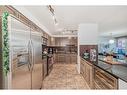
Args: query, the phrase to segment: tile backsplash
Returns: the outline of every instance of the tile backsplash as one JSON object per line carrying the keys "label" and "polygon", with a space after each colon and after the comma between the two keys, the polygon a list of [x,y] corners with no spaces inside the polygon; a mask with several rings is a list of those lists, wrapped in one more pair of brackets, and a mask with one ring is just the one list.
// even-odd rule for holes
{"label": "tile backsplash", "polygon": [[[89,53],[89,59],[88,57],[89,61],[91,59],[91,55],[90,55],[92,50],[97,51],[95,52],[96,54],[94,55],[97,55],[93,57],[97,57],[95,59],[98,59],[98,45],[80,45],[80,56],[83,57],[85,52]],[[92,54],[93,54],[93,53],[92,52]],[[96,60],[96,61],[97,61],[98,60]]]}

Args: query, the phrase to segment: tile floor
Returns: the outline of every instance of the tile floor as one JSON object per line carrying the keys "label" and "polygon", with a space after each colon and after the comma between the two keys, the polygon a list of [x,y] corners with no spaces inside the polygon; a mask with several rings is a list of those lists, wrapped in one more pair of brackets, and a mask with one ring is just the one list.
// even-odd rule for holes
{"label": "tile floor", "polygon": [[74,89],[89,89],[89,88],[82,76],[78,73],[76,68],[76,64],[54,64],[52,72],[44,79],[43,84],[43,88],[41,89],[59,89],[57,90],[61,89],[65,90],[66,89],[71,89],[69,90]]}

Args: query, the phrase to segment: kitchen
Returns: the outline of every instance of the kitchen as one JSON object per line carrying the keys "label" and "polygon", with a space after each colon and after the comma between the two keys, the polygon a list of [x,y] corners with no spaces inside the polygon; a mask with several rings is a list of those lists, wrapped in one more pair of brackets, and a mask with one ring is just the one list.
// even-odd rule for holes
{"label": "kitchen", "polygon": [[[0,12],[1,17],[0,20],[0,28],[2,32],[0,36],[5,39],[1,39],[1,43],[5,43],[1,47],[1,52],[0,58],[4,60],[0,60],[1,64],[0,65],[1,68],[0,73],[2,77],[0,80],[0,88],[3,89],[127,89],[127,39],[126,26],[127,6],[54,6],[48,5],[50,6],[0,6],[1,11]],[[43,14],[40,14],[42,10]],[[50,30],[49,32],[46,27]],[[73,14],[69,12],[73,12]]]}

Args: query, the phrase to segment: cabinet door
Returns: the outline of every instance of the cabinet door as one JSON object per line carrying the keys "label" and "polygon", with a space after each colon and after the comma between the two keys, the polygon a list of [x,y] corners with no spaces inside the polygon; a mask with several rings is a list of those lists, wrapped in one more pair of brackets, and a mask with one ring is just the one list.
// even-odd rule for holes
{"label": "cabinet door", "polygon": [[84,71],[83,75],[86,81],[87,73],[86,71],[87,67],[84,61],[83,62],[83,73]]}
{"label": "cabinet door", "polygon": [[70,54],[71,62],[72,63],[76,64],[77,62],[77,58],[76,54]]}
{"label": "cabinet door", "polygon": [[86,81],[88,84],[89,86],[90,82],[90,68],[88,64],[86,63],[85,62],[86,70],[85,74],[86,72],[86,78],[85,76]]}
{"label": "cabinet door", "polygon": [[83,74],[83,66],[81,62],[80,67],[80,73]]}
{"label": "cabinet door", "polygon": [[81,59],[80,61],[81,65],[80,64],[81,72],[83,77],[86,78],[86,66],[85,62]]}
{"label": "cabinet door", "polygon": [[71,63],[70,54],[66,54],[66,63],[69,64]]}
{"label": "cabinet door", "polygon": [[59,62],[58,58],[58,54],[55,54],[54,58],[55,56],[55,63],[58,63]]}
{"label": "cabinet door", "polygon": [[53,54],[54,63],[56,63],[56,54]]}
{"label": "cabinet door", "polygon": [[65,61],[66,57],[65,59],[65,54],[58,54],[58,62],[63,63],[67,62]]}
{"label": "cabinet door", "polygon": [[118,87],[118,79],[106,72],[97,67],[95,67],[95,75],[94,79],[95,83],[95,89],[100,89],[98,88],[105,89],[117,89]]}
{"label": "cabinet door", "polygon": [[91,64],[84,60],[81,60],[82,66],[81,64],[82,67],[81,68],[83,73],[82,74],[85,80],[91,89],[92,87],[93,89],[93,69],[92,65],[89,65]]}
{"label": "cabinet door", "polygon": [[91,65],[88,65],[88,71],[87,69],[88,75],[88,83],[91,89],[92,87],[93,89],[93,70]]}

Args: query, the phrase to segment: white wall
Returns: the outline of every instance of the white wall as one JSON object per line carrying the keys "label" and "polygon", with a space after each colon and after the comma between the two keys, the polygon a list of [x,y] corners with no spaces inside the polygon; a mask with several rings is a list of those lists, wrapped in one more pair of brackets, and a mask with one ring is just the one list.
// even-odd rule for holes
{"label": "white wall", "polygon": [[94,45],[98,44],[98,34],[99,36],[98,29],[98,25],[93,23],[87,23],[89,24],[85,23],[87,24],[80,24],[78,30],[78,35],[79,39],[77,40],[79,40],[79,44],[82,45]]}

